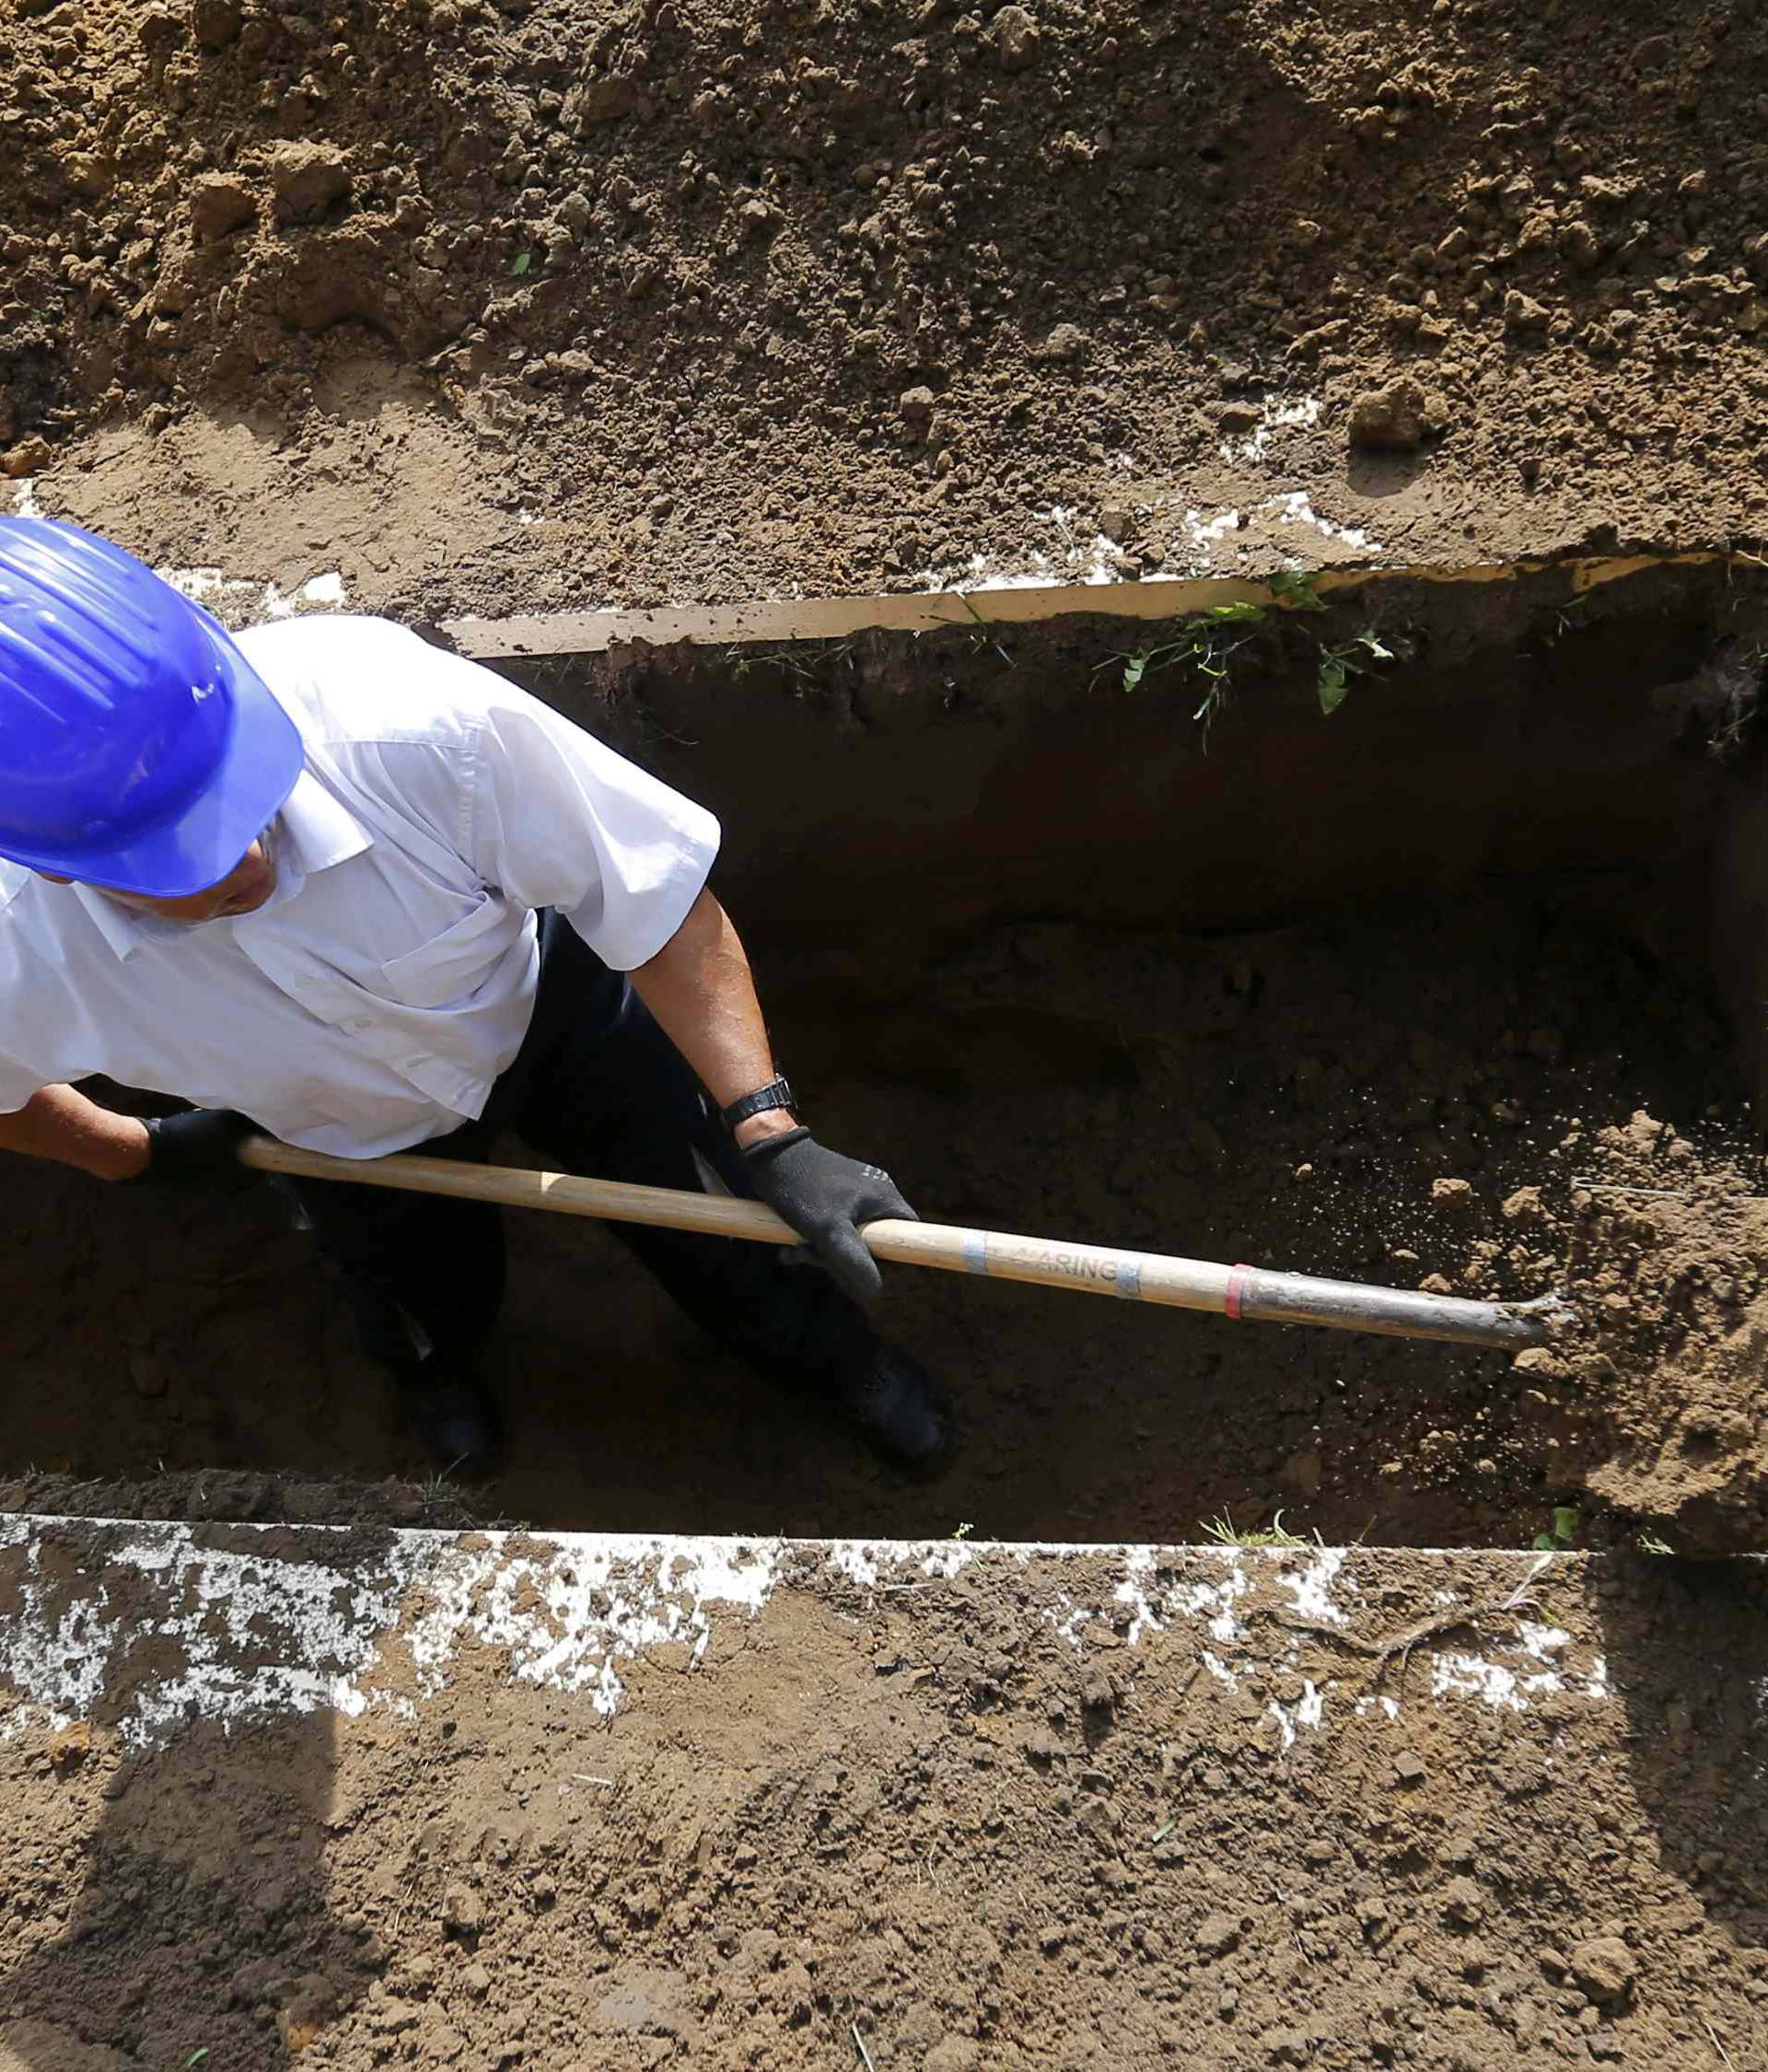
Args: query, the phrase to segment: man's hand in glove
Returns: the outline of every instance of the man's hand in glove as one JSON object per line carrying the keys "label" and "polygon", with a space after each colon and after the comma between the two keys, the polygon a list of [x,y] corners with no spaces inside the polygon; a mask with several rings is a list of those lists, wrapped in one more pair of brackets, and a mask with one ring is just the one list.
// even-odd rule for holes
{"label": "man's hand in glove", "polygon": [[759,1138],[742,1151],[756,1193],[814,1250],[838,1284],[855,1299],[870,1300],[881,1292],[880,1270],[858,1235],[860,1225],[886,1218],[919,1220],[886,1172],[829,1150],[817,1143],[808,1129],[801,1127]]}
{"label": "man's hand in glove", "polygon": [[233,1112],[198,1109],[147,1122],[148,1158],[146,1166],[129,1184],[192,1193],[213,1187],[229,1176],[242,1176],[237,1154],[242,1140],[255,1133],[255,1126],[247,1117]]}

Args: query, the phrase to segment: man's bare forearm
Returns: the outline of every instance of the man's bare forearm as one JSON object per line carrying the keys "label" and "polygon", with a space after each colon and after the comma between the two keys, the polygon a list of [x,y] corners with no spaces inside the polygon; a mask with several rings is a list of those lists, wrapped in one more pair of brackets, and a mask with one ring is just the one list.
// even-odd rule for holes
{"label": "man's bare forearm", "polygon": [[[749,962],[737,932],[713,893],[704,890],[664,950],[629,974],[635,990],[702,1081],[715,1102],[722,1107],[773,1080],[776,1071]],[[739,1125],[738,1141],[745,1145],[796,1126],[784,1111],[769,1111]]]}
{"label": "man's bare forearm", "polygon": [[137,1177],[148,1164],[149,1136],[143,1122],[108,1111],[66,1084],[42,1088],[21,1111],[0,1116],[0,1149],[67,1164],[107,1181],[122,1181]]}

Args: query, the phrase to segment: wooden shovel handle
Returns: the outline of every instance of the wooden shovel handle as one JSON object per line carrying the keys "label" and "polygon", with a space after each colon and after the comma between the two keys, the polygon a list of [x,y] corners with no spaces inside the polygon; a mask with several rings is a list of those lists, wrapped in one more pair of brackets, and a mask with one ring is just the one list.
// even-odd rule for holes
{"label": "wooden shovel handle", "polygon": [[[1517,1348],[1546,1341],[1570,1314],[1554,1298],[1519,1306],[1488,1303],[1086,1244],[888,1218],[866,1225],[861,1234],[870,1252],[881,1260],[1217,1313],[1248,1321],[1270,1321]],[[258,1136],[246,1140],[238,1156],[250,1168],[287,1176],[395,1188],[468,1200],[790,1245],[803,1241],[772,1209],[742,1199],[405,1154],[367,1160],[339,1159]]]}

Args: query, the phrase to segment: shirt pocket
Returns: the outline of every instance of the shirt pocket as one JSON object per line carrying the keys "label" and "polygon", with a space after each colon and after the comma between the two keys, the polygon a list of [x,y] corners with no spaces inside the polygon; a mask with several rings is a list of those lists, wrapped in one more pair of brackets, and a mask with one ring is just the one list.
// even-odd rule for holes
{"label": "shirt pocket", "polygon": [[516,933],[515,919],[504,899],[487,895],[465,915],[430,941],[379,966],[382,981],[391,995],[409,1007],[423,1009],[442,1009],[469,999],[490,977],[508,949]]}

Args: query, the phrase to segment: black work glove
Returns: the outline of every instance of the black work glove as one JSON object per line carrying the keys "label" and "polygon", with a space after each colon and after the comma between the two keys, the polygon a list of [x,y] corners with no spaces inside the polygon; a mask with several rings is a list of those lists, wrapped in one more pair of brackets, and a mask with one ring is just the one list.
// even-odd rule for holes
{"label": "black work glove", "polygon": [[130,1184],[154,1186],[175,1192],[194,1193],[212,1187],[227,1175],[245,1177],[237,1157],[239,1145],[257,1129],[248,1117],[234,1112],[197,1109],[145,1123],[149,1139],[147,1166]]}
{"label": "black work glove", "polygon": [[858,1236],[859,1225],[885,1218],[918,1220],[886,1172],[822,1147],[806,1128],[766,1136],[743,1148],[744,1160],[758,1195],[811,1247],[840,1286],[855,1299],[869,1300],[882,1292],[878,1266]]}

